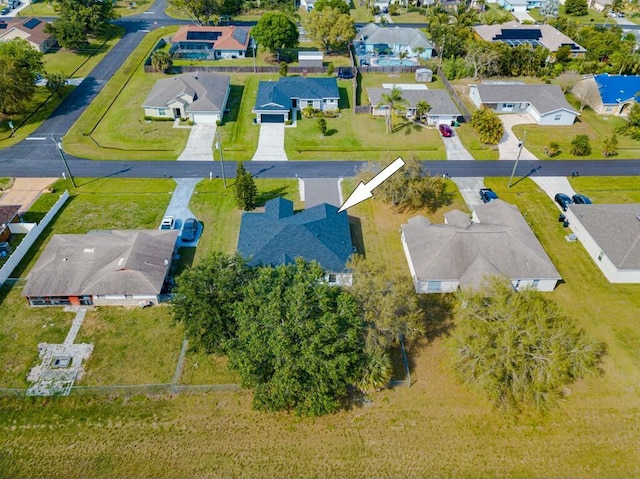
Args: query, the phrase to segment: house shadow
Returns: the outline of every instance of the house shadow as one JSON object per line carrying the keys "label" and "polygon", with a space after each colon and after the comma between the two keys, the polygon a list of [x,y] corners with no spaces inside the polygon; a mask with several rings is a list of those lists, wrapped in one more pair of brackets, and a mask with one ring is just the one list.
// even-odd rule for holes
{"label": "house shadow", "polygon": [[179,247],[178,252],[179,258],[171,264],[171,276],[178,277],[182,273],[193,265],[197,248],[191,247]]}
{"label": "house shadow", "polygon": [[241,102],[244,91],[244,85],[237,85],[231,84],[230,89],[229,98],[227,103],[227,107],[223,116],[222,123],[223,125],[228,122],[237,122],[238,120]]}
{"label": "house shadow", "polygon": [[361,218],[349,215],[348,217],[349,223],[350,232],[354,249],[354,253],[362,256],[366,259],[366,252],[364,240],[364,236],[362,231]]}
{"label": "house shadow", "polygon": [[343,109],[347,109],[351,108],[351,102],[350,102],[348,93],[347,88],[343,87],[339,87],[339,92],[340,96],[339,101],[339,108]]}
{"label": "house shadow", "polygon": [[289,191],[289,188],[285,186],[280,187],[266,191],[259,191],[256,200],[256,207],[264,207],[267,201],[282,196],[284,197]]}

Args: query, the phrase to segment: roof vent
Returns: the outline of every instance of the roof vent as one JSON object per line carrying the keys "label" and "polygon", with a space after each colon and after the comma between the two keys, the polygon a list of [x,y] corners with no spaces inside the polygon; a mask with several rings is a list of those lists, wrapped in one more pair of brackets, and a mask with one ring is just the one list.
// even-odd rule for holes
{"label": "roof vent", "polygon": [[95,248],[84,248],[84,253],[93,253],[95,252]]}
{"label": "roof vent", "polygon": [[125,260],[123,259],[125,258],[120,258],[118,262],[118,266],[122,266],[123,265]]}
{"label": "roof vent", "polygon": [[169,260],[165,258],[164,261],[164,265],[167,266],[169,265]]}

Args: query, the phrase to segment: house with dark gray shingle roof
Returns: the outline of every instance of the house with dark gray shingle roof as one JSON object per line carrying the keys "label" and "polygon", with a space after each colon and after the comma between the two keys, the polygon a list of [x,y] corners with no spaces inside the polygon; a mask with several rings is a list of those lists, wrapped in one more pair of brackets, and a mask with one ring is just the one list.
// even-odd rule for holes
{"label": "house with dark gray shingle roof", "polygon": [[294,111],[310,107],[323,111],[338,110],[340,94],[335,77],[327,78],[305,77],[281,77],[278,82],[262,81],[259,84],[256,101],[253,111],[256,115],[256,123],[282,123],[294,117]]}
{"label": "house with dark gray shingle roof", "polygon": [[402,244],[417,293],[430,293],[453,292],[460,288],[478,288],[486,276],[498,276],[509,280],[515,289],[527,287],[542,291],[553,291],[557,283],[562,278],[527,223],[516,207],[498,199],[475,207],[472,216],[457,210],[445,213],[445,224],[434,224],[421,215],[409,219],[408,223],[401,226]]}
{"label": "house with dark gray shingle roof", "polygon": [[612,283],[640,283],[640,204],[592,204],[588,205],[576,204],[569,205],[568,211],[564,213],[569,221],[573,232],[608,280]]}
{"label": "house with dark gray shingle roof", "polygon": [[510,83],[491,84],[471,85],[469,95],[474,104],[479,108],[484,106],[500,113],[529,113],[539,125],[572,125],[579,114],[567,101],[559,85],[537,85]]}
{"label": "house with dark gray shingle roof", "polygon": [[243,213],[237,247],[238,253],[248,259],[250,266],[265,265],[274,265],[293,263],[297,257],[310,261],[316,261],[324,268],[328,275],[328,283],[351,285],[351,274],[345,266],[354,251],[346,212],[338,213],[338,207],[324,203],[294,214],[292,201],[279,197],[266,202],[264,213],[248,212]]}
{"label": "house with dark gray shingle roof", "polygon": [[173,76],[156,81],[146,98],[142,106],[145,111],[145,116],[153,118],[187,118],[198,124],[214,124],[223,117],[230,91],[230,76],[201,72],[197,72]]}
{"label": "house with dark gray shingle roof", "polygon": [[[397,87],[402,91],[402,98],[408,102],[406,117],[414,117],[416,113],[416,106],[419,101],[426,101],[431,108],[427,114],[427,123],[431,125],[437,125],[443,123],[448,124],[459,119],[460,113],[447,92],[439,89],[434,90],[424,88],[418,89]],[[367,91],[372,115],[377,116],[386,116],[388,107],[381,104],[383,95],[391,93],[391,88],[367,88]]]}

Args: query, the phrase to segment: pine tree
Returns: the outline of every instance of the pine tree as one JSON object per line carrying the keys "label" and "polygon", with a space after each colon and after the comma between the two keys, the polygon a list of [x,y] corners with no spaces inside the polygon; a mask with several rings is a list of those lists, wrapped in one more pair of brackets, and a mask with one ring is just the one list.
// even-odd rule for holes
{"label": "pine tree", "polygon": [[247,211],[255,209],[257,196],[257,188],[254,180],[252,176],[245,168],[242,162],[239,162],[237,167],[235,184],[234,184],[236,203],[239,208]]}

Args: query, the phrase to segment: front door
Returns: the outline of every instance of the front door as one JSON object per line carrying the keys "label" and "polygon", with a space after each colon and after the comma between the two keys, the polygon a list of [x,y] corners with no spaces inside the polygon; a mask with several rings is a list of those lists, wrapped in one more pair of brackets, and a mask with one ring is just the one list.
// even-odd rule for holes
{"label": "front door", "polygon": [[174,108],[174,117],[176,118],[180,118],[182,116],[180,108]]}

